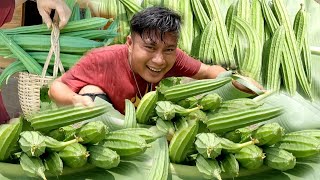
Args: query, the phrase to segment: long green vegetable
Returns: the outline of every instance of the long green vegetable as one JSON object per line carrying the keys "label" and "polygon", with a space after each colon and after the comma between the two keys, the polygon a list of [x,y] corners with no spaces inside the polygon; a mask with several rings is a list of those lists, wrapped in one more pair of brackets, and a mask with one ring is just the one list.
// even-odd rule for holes
{"label": "long green vegetable", "polygon": [[4,42],[3,43],[18,59],[18,60],[22,62],[28,71],[28,72],[40,75],[42,72],[42,68],[39,63],[35,60],[25,51],[15,42],[1,30],[0,31],[0,42]]}

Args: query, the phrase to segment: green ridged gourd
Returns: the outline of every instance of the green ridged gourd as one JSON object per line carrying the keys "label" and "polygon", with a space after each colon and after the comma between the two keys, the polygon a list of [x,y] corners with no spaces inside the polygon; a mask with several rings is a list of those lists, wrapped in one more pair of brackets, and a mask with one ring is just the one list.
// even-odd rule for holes
{"label": "green ridged gourd", "polygon": [[205,159],[203,156],[199,155],[198,155],[196,159],[196,166],[199,171],[205,179],[211,179],[215,178],[219,180],[221,180],[222,179],[220,173],[221,175],[221,169],[217,160],[213,159]]}
{"label": "green ridged gourd", "polygon": [[222,147],[221,144],[221,140],[218,136],[213,133],[201,133],[196,135],[196,139],[195,144],[197,150],[202,156],[206,158],[210,158],[214,159],[215,158],[221,154]]}
{"label": "green ridged gourd", "polygon": [[107,126],[101,121],[91,121],[93,122],[89,122],[77,130],[76,135],[77,137],[81,137],[83,140],[82,144],[95,144],[99,142],[105,138],[105,136],[108,132]]}
{"label": "green ridged gourd", "polygon": [[263,161],[265,157],[265,155],[260,147],[259,147],[255,145],[250,145],[241,149],[239,152],[235,153],[235,156],[238,161],[242,167],[252,170],[253,169],[257,169],[263,165]]}
{"label": "green ridged gourd", "polygon": [[23,153],[22,154],[20,158],[20,164],[23,170],[28,176],[33,177],[40,177],[45,180],[46,180],[46,177],[44,173],[45,169],[45,167],[43,164],[41,159],[37,157],[29,157],[27,154]]}
{"label": "green ridged gourd", "polygon": [[258,140],[259,142],[257,145],[261,146],[262,145],[270,146],[280,141],[285,133],[284,130],[283,126],[282,128],[278,123],[269,123],[260,127],[256,130],[253,133],[252,137]]}
{"label": "green ridged gourd", "polygon": [[52,152],[44,159],[44,163],[46,170],[47,171],[51,174],[58,176],[62,174],[63,170],[63,163],[58,153],[56,152]]}
{"label": "green ridged gourd", "polygon": [[68,166],[72,168],[78,168],[83,166],[87,163],[87,159],[89,155],[89,152],[88,152],[86,147],[79,143],[74,143],[65,147],[63,150],[59,152],[59,155],[63,162]]}
{"label": "green ridged gourd", "polygon": [[222,104],[222,99],[218,94],[214,93],[210,94],[208,94],[202,97],[199,102],[199,105],[202,106],[202,110],[206,111],[210,110],[214,110],[220,107],[221,102]]}
{"label": "green ridged gourd", "polygon": [[226,154],[220,162],[220,167],[221,165],[222,172],[228,175],[233,177],[237,177],[239,174],[239,164],[234,155],[232,154]]}
{"label": "green ridged gourd", "polygon": [[175,107],[173,103],[169,101],[158,101],[156,104],[156,108],[155,106],[156,113],[161,119],[166,120],[170,120],[174,118],[175,116]]}
{"label": "green ridged gourd", "polygon": [[165,121],[160,118],[159,117],[156,121],[156,125],[157,129],[164,133],[165,134],[168,141],[170,141],[172,138],[175,132],[175,128],[173,122],[169,121]]}
{"label": "green ridged gourd", "polygon": [[33,157],[31,156],[38,157],[44,153],[46,148],[45,138],[40,132],[34,131],[25,131],[20,134],[20,137],[19,142],[21,150],[24,152],[25,152],[28,156]]}
{"label": "green ridged gourd", "polygon": [[101,145],[91,145],[93,146],[89,146],[88,149],[90,153],[90,155],[88,159],[88,162],[96,166],[101,168],[108,169],[115,167],[117,167],[120,162],[120,156],[114,151],[108,148]]}
{"label": "green ridged gourd", "polygon": [[264,150],[263,150],[266,154],[266,159],[265,157],[264,163],[271,168],[283,171],[289,170],[294,168],[296,164],[296,157],[291,153],[285,150],[279,148],[273,147],[267,147],[269,148],[264,148]]}

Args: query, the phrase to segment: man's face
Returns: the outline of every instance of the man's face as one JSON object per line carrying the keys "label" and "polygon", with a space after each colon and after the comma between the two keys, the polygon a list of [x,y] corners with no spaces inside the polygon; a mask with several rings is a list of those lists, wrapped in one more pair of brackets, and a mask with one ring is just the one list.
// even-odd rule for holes
{"label": "man's face", "polygon": [[129,50],[129,61],[131,61],[133,71],[141,76],[145,81],[152,83],[156,83],[160,81],[168,71],[172,68],[174,64],[176,59],[177,37],[170,33],[165,33],[162,40],[160,38],[154,38],[152,39],[148,36],[141,38],[141,36],[137,34],[133,34],[132,36],[128,36],[127,41],[128,46]]}

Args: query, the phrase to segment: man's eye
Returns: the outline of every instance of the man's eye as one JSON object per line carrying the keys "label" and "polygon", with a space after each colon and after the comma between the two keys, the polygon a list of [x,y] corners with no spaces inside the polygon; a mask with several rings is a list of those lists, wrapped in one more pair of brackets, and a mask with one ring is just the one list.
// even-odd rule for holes
{"label": "man's eye", "polygon": [[171,48],[170,49],[166,49],[166,52],[172,52],[176,49]]}
{"label": "man's eye", "polygon": [[154,50],[154,47],[150,46],[145,46],[146,48],[150,50]]}

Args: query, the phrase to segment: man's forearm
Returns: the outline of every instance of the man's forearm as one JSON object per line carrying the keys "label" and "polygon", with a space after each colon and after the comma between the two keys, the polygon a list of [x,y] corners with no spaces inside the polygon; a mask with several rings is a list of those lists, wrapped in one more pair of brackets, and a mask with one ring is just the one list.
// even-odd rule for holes
{"label": "man's forearm", "polygon": [[197,74],[191,78],[198,79],[212,79],[216,78],[219,74],[226,71],[224,68],[218,65],[212,65],[212,66],[204,64],[201,64],[200,68]]}
{"label": "man's forearm", "polygon": [[[212,79],[216,78],[219,74],[225,72],[226,70],[222,67],[218,65],[214,65],[210,66],[211,65],[202,64],[199,71],[193,78],[196,79]],[[234,80],[233,79],[232,83],[234,86],[235,87],[241,91],[252,94],[256,94],[255,93],[246,87]],[[254,80],[250,78],[246,77],[242,77],[244,78],[255,85],[257,87],[262,90],[263,88],[261,85]]]}
{"label": "man's forearm", "polygon": [[71,90],[67,85],[62,82],[61,82],[60,78],[58,78],[52,83],[48,92],[49,96],[53,101],[59,105],[71,105],[75,102],[74,101],[75,96],[79,96],[79,95]]}
{"label": "man's forearm", "polygon": [[76,105],[74,106],[80,105],[89,106],[93,106],[94,104],[92,100],[89,96],[83,96],[78,94],[74,92],[65,84],[61,81],[61,77],[59,78],[58,78],[52,83],[48,92],[50,98],[58,105]]}

